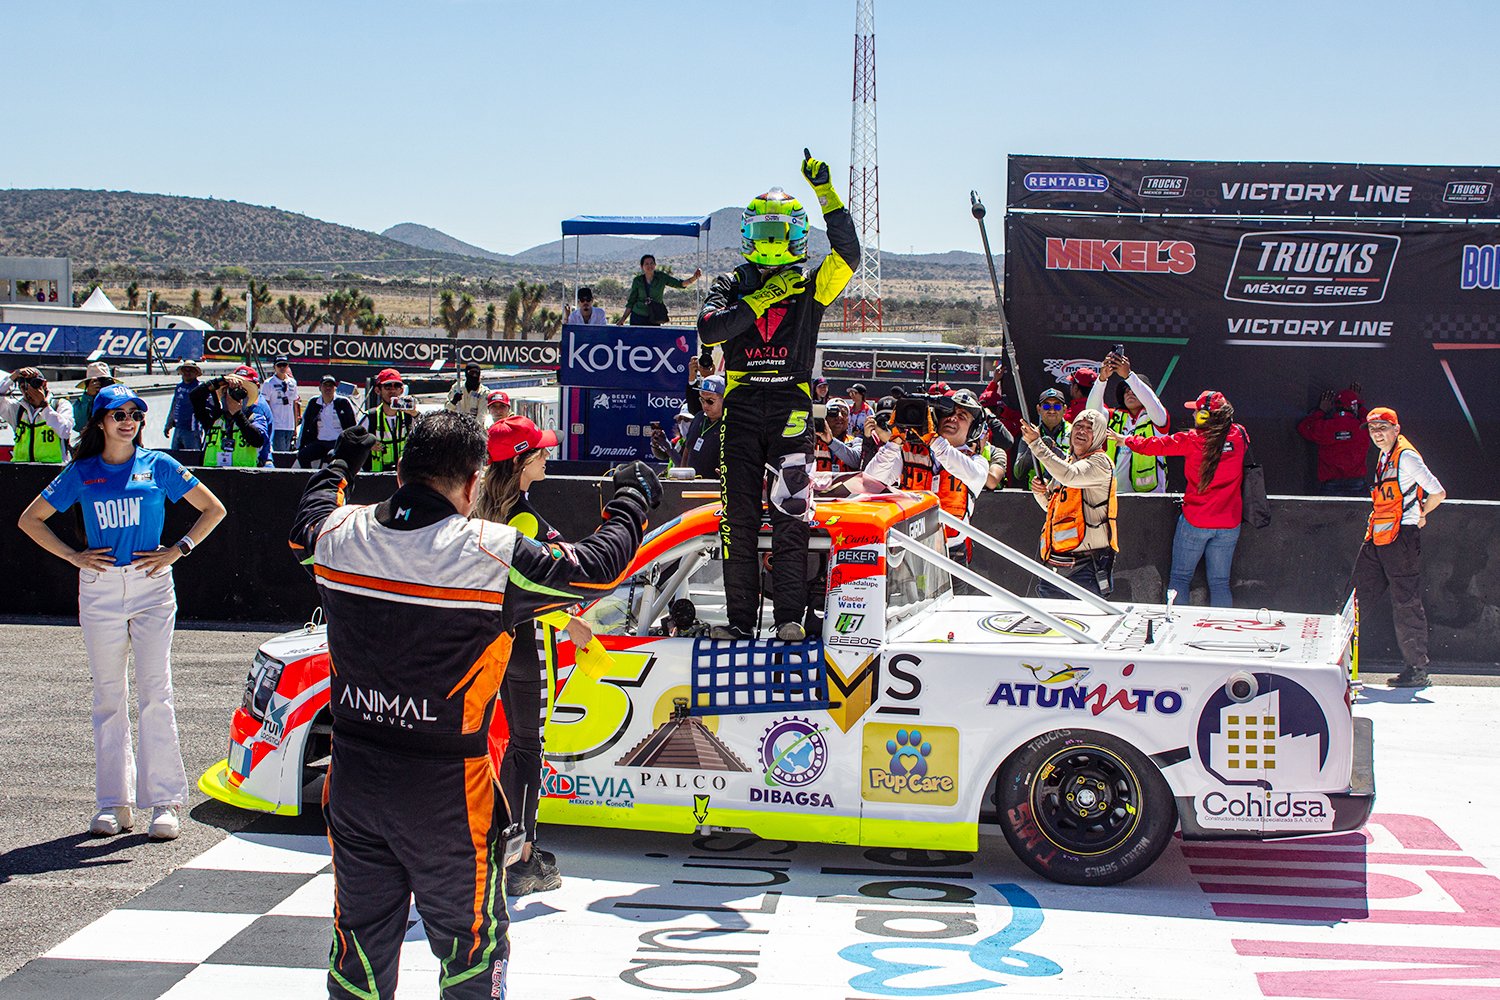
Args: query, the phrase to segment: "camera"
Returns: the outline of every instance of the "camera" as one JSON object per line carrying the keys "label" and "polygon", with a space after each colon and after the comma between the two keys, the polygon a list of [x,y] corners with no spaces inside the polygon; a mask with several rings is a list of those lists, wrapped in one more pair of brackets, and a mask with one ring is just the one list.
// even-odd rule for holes
{"label": "camera", "polygon": [[1118,343],[1111,346],[1111,352],[1116,358],[1125,358],[1125,348],[1123,343]]}
{"label": "camera", "polygon": [[390,409],[395,410],[416,410],[416,402],[414,398],[410,396],[398,396],[388,404]]}
{"label": "camera", "polygon": [[227,391],[228,396],[237,401],[242,403],[248,400],[249,395],[248,391],[243,386],[237,385],[231,385]]}
{"label": "camera", "polygon": [[907,395],[896,402],[892,423],[898,429],[925,432],[937,426],[942,420],[956,412],[957,405],[952,396]]}
{"label": "camera", "polygon": [[28,387],[33,389],[40,390],[46,386],[46,380],[34,377],[21,377],[14,380],[15,384],[22,387]]}
{"label": "camera", "polygon": [[812,413],[815,430],[820,433],[826,431],[826,419],[828,408],[827,403],[818,403],[816,402],[812,404]]}

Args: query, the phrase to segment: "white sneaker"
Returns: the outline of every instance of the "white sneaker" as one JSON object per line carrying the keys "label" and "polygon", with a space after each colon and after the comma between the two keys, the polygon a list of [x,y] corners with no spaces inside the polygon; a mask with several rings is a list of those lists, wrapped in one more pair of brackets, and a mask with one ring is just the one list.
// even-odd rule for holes
{"label": "white sneaker", "polygon": [[125,831],[130,830],[133,824],[133,817],[131,808],[127,806],[103,808],[96,815],[92,821],[89,829],[91,834],[97,836],[113,836]]}
{"label": "white sneaker", "polygon": [[148,831],[148,836],[155,840],[169,840],[176,839],[180,833],[180,823],[178,815],[178,806],[158,806],[153,809],[152,819]]}

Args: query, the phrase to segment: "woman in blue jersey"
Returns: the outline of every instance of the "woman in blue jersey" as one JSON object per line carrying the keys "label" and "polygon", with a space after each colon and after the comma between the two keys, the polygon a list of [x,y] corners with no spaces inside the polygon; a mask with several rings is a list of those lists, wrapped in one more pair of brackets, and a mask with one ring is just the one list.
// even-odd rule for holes
{"label": "woman in blue jersey", "polygon": [[[226,514],[218,498],[169,455],[139,446],[147,404],[128,387],[117,383],[99,390],[71,462],[22,513],[18,526],[44,549],[79,568],[79,616],[93,680],[93,724],[96,748],[96,813],[89,831],[105,837],[133,827],[133,806],[152,810],[148,834],[154,839],[177,838],[188,787],[179,746],[171,682],[170,650],[177,606],[171,566],[203,541]],[[184,499],[201,512],[188,534],[172,545],[161,545],[166,503]],[[80,505],[89,548],[77,552],[45,523],[53,514]],[[134,651],[139,723],[139,767],[132,749],[128,703],[127,660]]]}
{"label": "woman in blue jersey", "polygon": [[[546,699],[546,671],[539,658],[535,625],[529,622],[516,630],[499,695],[510,735],[498,777],[513,821],[525,825],[526,841],[521,858],[506,872],[507,896],[512,897],[559,888],[561,881],[554,854],[535,847],[537,818],[541,793]],[[527,490],[545,477],[548,450],[558,444],[556,432],[541,430],[527,417],[511,416],[492,424],[488,431],[489,462],[471,516],[510,525],[524,535],[546,544],[565,541],[531,505]],[[581,619],[559,610],[536,619],[550,628],[564,628],[579,649],[594,638],[588,625]]]}

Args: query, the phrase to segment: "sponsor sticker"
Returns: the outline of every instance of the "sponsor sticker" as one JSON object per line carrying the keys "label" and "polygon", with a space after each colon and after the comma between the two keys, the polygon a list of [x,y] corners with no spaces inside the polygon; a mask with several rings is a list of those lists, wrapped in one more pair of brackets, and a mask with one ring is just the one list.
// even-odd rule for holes
{"label": "sponsor sticker", "polygon": [[1204,829],[1261,829],[1327,831],[1332,829],[1335,816],[1333,806],[1327,795],[1321,793],[1271,792],[1243,788],[1226,790],[1216,790],[1195,797],[1194,804],[1197,821]]}
{"label": "sponsor sticker", "polygon": [[1449,204],[1466,205],[1486,204],[1490,201],[1493,189],[1493,183],[1488,181],[1451,181],[1446,184],[1442,202]]}
{"label": "sponsor sticker", "polygon": [[1085,172],[1032,172],[1025,175],[1023,185],[1028,191],[1039,192],[1051,192],[1055,191],[1101,193],[1109,190],[1110,184],[1108,178],[1101,174]]}
{"label": "sponsor sticker", "polygon": [[1240,238],[1224,293],[1225,300],[1299,307],[1323,307],[1373,304],[1383,301],[1401,241],[1399,235],[1324,231],[1283,231],[1246,234]]}
{"label": "sponsor sticker", "polygon": [[1179,198],[1185,196],[1187,189],[1187,177],[1178,175],[1147,175],[1142,178],[1137,192],[1141,197],[1154,198]]}
{"label": "sponsor sticker", "polygon": [[1271,673],[1259,672],[1252,674],[1253,685],[1248,696],[1237,701],[1223,685],[1206,702],[1196,726],[1197,755],[1207,772],[1225,785],[1257,786],[1267,790],[1314,787],[1324,782],[1330,747],[1330,725],[1315,696],[1295,680]]}
{"label": "sponsor sticker", "polygon": [[1033,682],[999,681],[989,700],[988,705],[1015,708],[1049,709],[1063,711],[1087,711],[1095,717],[1109,710],[1169,716],[1181,711],[1184,700],[1177,689],[1127,686],[1135,664],[1127,664],[1121,672],[1127,683],[1117,686],[1102,682],[1092,685],[1076,683],[1088,675],[1091,669],[1064,664],[1059,668],[1022,664],[1037,680]]}
{"label": "sponsor sticker", "polygon": [[869,723],[863,727],[863,741],[861,796],[864,801],[939,806],[951,806],[957,803],[957,776],[959,772],[959,730],[944,726],[900,726],[882,723]]}

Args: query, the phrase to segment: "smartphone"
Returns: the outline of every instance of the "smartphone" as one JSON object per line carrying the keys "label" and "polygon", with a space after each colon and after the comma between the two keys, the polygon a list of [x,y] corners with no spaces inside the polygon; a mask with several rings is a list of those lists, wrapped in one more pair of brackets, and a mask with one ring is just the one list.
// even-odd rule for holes
{"label": "smartphone", "polygon": [[1112,346],[1112,353],[1117,357],[1121,358],[1125,357],[1125,349],[1123,343],[1119,343]]}

